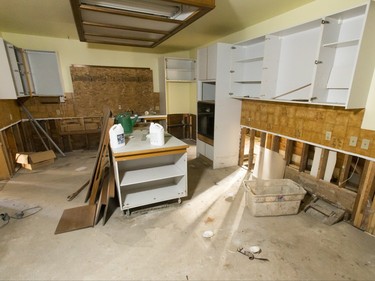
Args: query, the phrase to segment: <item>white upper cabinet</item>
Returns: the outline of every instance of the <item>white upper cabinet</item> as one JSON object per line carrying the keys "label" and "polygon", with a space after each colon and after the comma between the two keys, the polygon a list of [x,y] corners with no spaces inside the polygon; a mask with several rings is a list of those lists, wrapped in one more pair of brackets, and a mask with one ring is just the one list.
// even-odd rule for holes
{"label": "white upper cabinet", "polygon": [[234,97],[245,97],[258,98],[260,97],[261,89],[263,65],[264,53],[264,37],[246,42],[240,45],[234,45],[231,47],[231,51],[230,88],[230,95]]}
{"label": "white upper cabinet", "polygon": [[[340,104],[349,107],[353,106],[348,101],[351,91],[355,71],[357,67],[357,61],[360,48],[360,44],[364,28],[365,20],[368,6],[362,6],[350,10],[327,17],[322,20],[322,33],[319,54],[316,65],[316,71],[312,96],[312,101],[315,103]],[[360,105],[362,108],[365,104]]]}
{"label": "white upper cabinet", "polygon": [[191,59],[177,58],[165,58],[165,79],[166,81],[189,82],[195,81],[196,79],[195,71],[196,67],[196,61]]}
{"label": "white upper cabinet", "polygon": [[43,51],[25,50],[27,61],[29,68],[30,78],[32,85],[32,95],[41,96],[63,96],[63,91],[60,74],[58,60],[56,52],[48,51]]}
{"label": "white upper cabinet", "polygon": [[62,82],[60,73],[60,69],[56,52],[46,51],[23,50],[7,42],[0,38],[0,68],[1,72],[0,77],[0,99],[16,99],[21,97],[40,96],[62,96],[63,94]]}
{"label": "white upper cabinet", "polygon": [[372,76],[372,71],[375,65],[375,41],[372,33],[375,29],[375,19],[374,4],[370,5],[370,0],[369,3],[310,22],[271,34],[234,45],[231,52],[230,88],[229,96],[240,98],[252,98],[276,101],[298,102],[328,105],[342,106],[348,108],[365,108]]}
{"label": "white upper cabinet", "polygon": [[206,47],[198,49],[197,54],[197,61],[198,65],[197,72],[197,76],[198,80],[214,80],[216,79],[217,63],[217,46],[216,44]]}
{"label": "white upper cabinet", "polygon": [[317,54],[321,28],[320,21],[315,21],[276,33],[269,35],[265,41],[267,56],[265,60],[263,75],[267,82],[262,89],[262,95],[268,99],[278,100],[299,101],[308,102],[310,96],[313,77],[315,66],[314,62]]}

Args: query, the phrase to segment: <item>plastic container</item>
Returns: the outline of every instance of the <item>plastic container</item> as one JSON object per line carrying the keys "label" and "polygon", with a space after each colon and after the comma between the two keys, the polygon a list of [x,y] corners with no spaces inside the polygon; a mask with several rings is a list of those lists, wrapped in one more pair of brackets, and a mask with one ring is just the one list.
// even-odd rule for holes
{"label": "plastic container", "polygon": [[164,128],[160,124],[151,122],[149,130],[150,134],[150,144],[156,146],[163,146],[165,142],[164,137]]}
{"label": "plastic container", "polygon": [[293,181],[288,179],[276,179],[272,180],[251,180],[243,181],[243,185],[245,189],[246,196],[245,198],[247,207],[249,208],[253,216],[271,216],[290,215],[297,214],[299,209],[300,204],[306,193],[306,191],[299,185]]}
{"label": "plastic container", "polygon": [[121,124],[116,124],[112,126],[109,131],[110,139],[110,145],[112,149],[117,148],[125,146],[125,139],[124,130]]}

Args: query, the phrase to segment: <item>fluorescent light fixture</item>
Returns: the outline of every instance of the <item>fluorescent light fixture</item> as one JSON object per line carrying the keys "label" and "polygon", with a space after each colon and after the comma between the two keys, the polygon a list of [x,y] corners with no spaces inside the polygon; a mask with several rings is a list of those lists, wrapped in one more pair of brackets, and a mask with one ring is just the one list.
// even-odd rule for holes
{"label": "fluorescent light fixture", "polygon": [[[184,5],[176,3],[173,3],[156,0],[152,1],[142,0],[81,0],[81,4],[91,5],[105,8],[109,8],[136,13],[158,16],[167,18],[172,19],[176,19],[182,13]],[[190,11],[189,14],[190,14],[194,11]]]}
{"label": "fluorescent light fixture", "polygon": [[80,40],[86,42],[146,47],[152,48],[158,45],[204,15],[215,7],[215,0],[70,0],[71,5]]}

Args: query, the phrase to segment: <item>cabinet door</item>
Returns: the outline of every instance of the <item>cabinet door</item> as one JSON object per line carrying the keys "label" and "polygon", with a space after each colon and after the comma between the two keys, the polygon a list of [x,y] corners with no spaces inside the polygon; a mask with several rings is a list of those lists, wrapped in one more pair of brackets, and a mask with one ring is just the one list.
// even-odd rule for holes
{"label": "cabinet door", "polygon": [[3,99],[16,99],[17,97],[16,90],[13,78],[12,71],[8,57],[8,50],[5,42],[1,39],[0,40],[0,94],[0,98]]}
{"label": "cabinet door", "polygon": [[260,38],[260,39],[245,43],[239,46],[233,46],[231,49],[231,85],[230,95],[233,97],[240,97],[259,98],[261,90],[262,76],[264,52],[264,38]]}
{"label": "cabinet door", "polygon": [[19,66],[20,64],[17,59],[16,54],[16,47],[11,44],[7,43],[6,43],[11,69],[13,74],[13,78],[18,97],[23,96],[25,96],[25,92],[23,86],[21,78],[21,72]]}
{"label": "cabinet door", "polygon": [[207,48],[207,75],[206,79],[209,80],[214,80],[216,79],[217,69],[217,44],[215,44],[208,47]]}
{"label": "cabinet door", "polygon": [[364,23],[366,6],[363,6],[329,16],[322,21],[323,25],[323,31],[319,56],[317,60],[317,65],[312,100],[313,102],[320,103],[346,105],[350,91],[359,50],[359,44],[363,29]]}
{"label": "cabinet door", "polygon": [[195,74],[195,67],[196,69],[195,63],[196,65],[195,60],[190,59],[170,58],[165,58],[165,74],[166,72],[165,79],[168,81],[176,81],[185,82],[183,81],[189,82],[193,81],[196,79]]}
{"label": "cabinet door", "polygon": [[275,36],[279,37],[280,43],[280,55],[278,61],[277,59],[278,68],[276,80],[276,91],[274,95],[269,98],[274,99],[292,101],[309,101],[315,68],[314,62],[316,57],[320,35],[320,20],[319,20],[276,33]]}
{"label": "cabinet door", "polygon": [[207,48],[199,48],[197,52],[197,65],[198,63],[197,72],[197,78],[200,80],[206,80],[207,78]]}
{"label": "cabinet door", "polygon": [[33,86],[35,93],[33,94],[40,96],[62,96],[63,92],[57,56],[55,52],[26,50],[25,51],[30,70],[31,78]]}

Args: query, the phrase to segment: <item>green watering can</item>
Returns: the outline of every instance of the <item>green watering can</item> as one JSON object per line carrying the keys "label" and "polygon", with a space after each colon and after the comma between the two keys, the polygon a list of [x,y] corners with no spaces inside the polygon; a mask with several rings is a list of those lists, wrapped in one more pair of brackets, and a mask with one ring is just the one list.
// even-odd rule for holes
{"label": "green watering can", "polygon": [[124,113],[116,116],[115,120],[117,124],[121,124],[124,130],[124,133],[127,134],[131,134],[133,131],[133,127],[137,121],[138,119],[138,115],[134,115],[133,117],[128,113]]}

